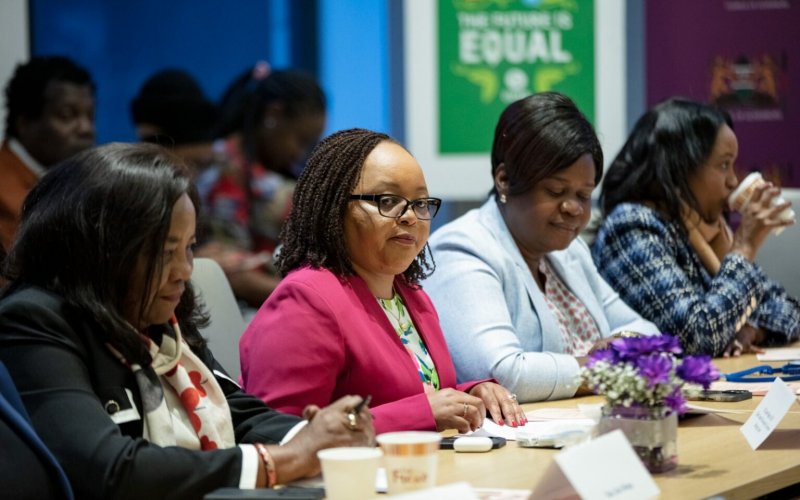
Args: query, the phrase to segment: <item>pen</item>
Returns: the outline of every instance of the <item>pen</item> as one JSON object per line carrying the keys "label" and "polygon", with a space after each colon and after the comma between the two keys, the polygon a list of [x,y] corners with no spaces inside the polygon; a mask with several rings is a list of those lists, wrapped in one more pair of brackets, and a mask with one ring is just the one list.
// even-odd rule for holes
{"label": "pen", "polygon": [[371,395],[368,395],[364,398],[351,410],[352,413],[356,415],[360,412],[362,408],[370,403],[371,399]]}
{"label": "pen", "polygon": [[357,417],[362,408],[369,404],[371,400],[371,395],[368,395],[364,398],[347,413],[348,427],[352,430],[357,430]]}

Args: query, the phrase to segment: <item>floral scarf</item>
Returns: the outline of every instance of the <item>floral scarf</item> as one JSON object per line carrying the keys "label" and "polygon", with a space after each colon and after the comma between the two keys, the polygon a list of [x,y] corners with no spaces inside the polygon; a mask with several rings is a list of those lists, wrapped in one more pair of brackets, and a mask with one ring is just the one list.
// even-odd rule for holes
{"label": "floral scarf", "polygon": [[[176,446],[178,428],[188,422],[196,435],[201,450],[233,447],[235,441],[230,411],[224,394],[210,370],[191,350],[184,342],[174,315],[164,329],[160,345],[145,336],[153,361],[149,366],[143,367],[138,364],[129,364],[119,352],[109,345],[108,347],[122,363],[133,371],[141,396],[143,413],[143,437],[150,442],[162,446]],[[170,407],[166,397],[164,391],[175,391],[183,411]]]}

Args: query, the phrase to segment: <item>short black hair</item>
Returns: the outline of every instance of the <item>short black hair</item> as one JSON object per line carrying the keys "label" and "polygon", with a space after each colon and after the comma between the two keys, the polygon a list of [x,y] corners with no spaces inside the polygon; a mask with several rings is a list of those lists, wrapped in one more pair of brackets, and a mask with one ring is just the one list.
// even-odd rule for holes
{"label": "short black hair", "polygon": [[680,97],[673,97],[657,104],[640,117],[622,148],[609,168],[601,190],[600,203],[604,214],[608,214],[619,204],[625,202],[649,202],[655,205],[672,220],[680,222],[683,202],[698,211],[700,206],[688,186],[688,180],[707,160],[711,154],[720,129],[725,125],[733,129],[733,123],[729,114],[720,108]]}
{"label": "short black hair", "polygon": [[[132,325],[124,319],[125,304],[134,281],[133,271],[142,257],[145,264],[145,284],[139,302],[141,315],[147,303],[146,291],[160,274],[164,243],[168,235],[174,203],[184,194],[188,194],[197,208],[198,197],[189,179],[189,170],[169,151],[157,145],[113,143],[84,151],[55,166],[38,182],[25,199],[17,237],[4,263],[3,274],[10,282],[4,296],[28,285],[39,286],[62,296],[69,307],[93,318],[101,327],[109,342],[130,361],[146,365],[151,361],[148,349],[137,335],[132,335]],[[176,313],[188,344],[196,348],[205,344],[196,328],[206,322],[202,311],[196,307],[192,284],[188,282]]]}
{"label": "short black hair", "polygon": [[88,71],[65,56],[39,56],[32,58],[26,63],[17,66],[5,89],[7,111],[5,133],[6,137],[17,137],[16,122],[19,117],[24,117],[35,119],[41,117],[44,109],[45,100],[44,96],[49,82],[66,82],[81,86],[89,86],[94,94],[95,86]]}
{"label": "short black hair", "polygon": [[[540,181],[572,165],[583,155],[590,154],[595,164],[595,184],[599,183],[603,173],[603,154],[593,126],[570,98],[557,92],[543,92],[528,96],[512,103],[503,111],[496,126],[491,155],[492,178],[500,165],[504,164],[508,177],[508,195],[518,195],[529,191]],[[490,194],[496,194],[494,187]]]}
{"label": "short black hair", "polygon": [[[284,276],[291,271],[304,265],[327,269],[340,276],[349,276],[355,273],[346,248],[344,232],[344,222],[351,194],[359,179],[367,156],[381,143],[395,141],[385,134],[364,129],[354,128],[336,132],[320,142],[313,151],[294,191],[293,208],[283,228],[280,239],[283,243],[277,261],[277,267]],[[432,258],[428,261],[429,249],[427,244],[403,274],[407,283],[413,285],[428,276],[434,269]]]}
{"label": "short black hair", "polygon": [[217,118],[217,109],[215,104],[207,97],[194,77],[184,70],[171,68],[159,71],[147,79],[131,103],[131,116],[134,124],[144,123],[154,125],[161,129],[160,135],[141,139],[146,142],[153,142],[167,146],[213,141]]}

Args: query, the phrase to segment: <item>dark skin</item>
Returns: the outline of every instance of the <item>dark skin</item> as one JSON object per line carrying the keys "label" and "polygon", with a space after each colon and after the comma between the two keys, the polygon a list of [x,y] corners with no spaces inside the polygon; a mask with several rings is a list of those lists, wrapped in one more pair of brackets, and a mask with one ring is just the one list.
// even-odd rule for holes
{"label": "dark skin", "polygon": [[[547,178],[541,180],[527,192],[513,196],[507,195],[509,182],[505,164],[500,164],[495,172],[495,187],[499,196],[505,195],[506,202],[498,204],[501,213],[536,283],[543,292],[545,288],[545,276],[539,269],[540,262],[550,252],[565,249],[588,223],[591,209],[591,193],[595,186],[595,166],[589,154],[578,159],[575,163]],[[613,338],[599,339],[589,352],[604,348]],[[576,361],[583,367],[589,355],[576,357]]]}
{"label": "dark skin", "polygon": [[[304,416],[310,423],[285,445],[271,445],[267,446],[275,462],[278,484],[304,477],[312,477],[320,473],[320,463],[316,456],[316,451],[327,448],[347,446],[375,446],[375,437],[372,416],[367,407],[363,407],[358,415],[356,429],[350,429],[347,417],[348,412],[362,401],[359,396],[345,396],[326,407],[321,409],[313,404],[304,409]],[[264,483],[258,483],[263,486],[267,483],[264,475]]]}
{"label": "dark skin", "polygon": [[265,111],[263,121],[256,131],[257,161],[269,169],[291,176],[291,169],[294,164],[303,160],[309,151],[318,141],[324,130],[326,119],[325,113],[307,113],[294,116],[287,114],[283,103],[277,102],[268,105]]}
{"label": "dark skin", "polygon": [[34,158],[45,167],[51,166],[95,144],[94,96],[90,86],[61,81],[51,81],[45,88],[43,97],[45,101],[41,116],[35,117],[19,116],[16,121],[17,139]]}
{"label": "dark skin", "polygon": [[[728,198],[739,184],[734,167],[738,154],[738,141],[731,127],[724,125],[718,131],[714,146],[706,162],[695,171],[688,180],[689,186],[696,201],[698,211],[706,222],[713,223],[719,220],[727,205]],[[791,225],[795,222],[783,220],[778,215],[791,204],[787,201],[772,206],[772,202],[781,192],[771,182],[765,182],[755,189],[749,202],[741,212],[741,222],[734,235],[730,252],[739,254],[748,260],[754,262],[758,251],[771,232],[775,229]],[[760,328],[747,324],[737,332],[736,337],[730,344],[723,354],[724,357],[735,356],[745,353],[755,353],[763,351],[757,346],[765,340],[766,332]]]}

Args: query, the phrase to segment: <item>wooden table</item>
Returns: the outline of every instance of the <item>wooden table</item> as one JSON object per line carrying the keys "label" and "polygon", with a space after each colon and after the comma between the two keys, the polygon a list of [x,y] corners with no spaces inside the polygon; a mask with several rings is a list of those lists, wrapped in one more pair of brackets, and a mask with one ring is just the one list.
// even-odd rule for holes
{"label": "wooden table", "polygon": [[[719,495],[727,499],[752,498],[800,482],[800,406],[795,405],[770,437],[756,451],[752,450],[738,429],[751,414],[713,414],[689,417],[680,421],[678,432],[678,467],[672,471],[653,476],[661,491],[661,498],[674,499],[706,498]],[[512,440],[505,447],[488,453],[469,454],[443,450],[439,452],[438,484],[465,481],[478,488],[506,488],[532,490],[542,477],[558,450],[520,448]],[[604,401],[599,395],[581,398],[522,405],[526,411],[548,407],[563,407],[574,408],[577,403],[598,403]],[[725,373],[765,363],[757,361],[754,355],[746,355],[738,358],[714,360],[717,367]],[[700,402],[702,406],[730,409],[754,409],[763,398],[755,397],[750,400],[733,403]],[[771,363],[778,367],[784,363]]]}

